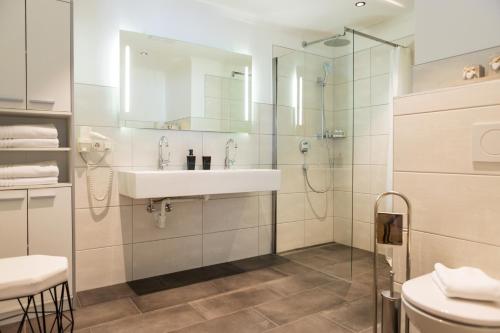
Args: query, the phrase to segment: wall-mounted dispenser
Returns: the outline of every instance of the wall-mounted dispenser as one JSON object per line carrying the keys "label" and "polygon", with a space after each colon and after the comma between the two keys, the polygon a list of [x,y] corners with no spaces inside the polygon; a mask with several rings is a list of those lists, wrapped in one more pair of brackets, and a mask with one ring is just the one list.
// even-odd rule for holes
{"label": "wall-mounted dispenser", "polygon": [[[97,185],[93,172],[105,158],[108,152],[112,151],[112,145],[107,137],[97,132],[94,132],[91,127],[85,126],[81,126],[79,136],[77,141],[78,151],[81,157],[86,164],[87,168],[87,184],[89,193],[93,199],[100,201],[104,201],[108,196],[111,189],[113,177],[113,171],[111,167],[108,167],[106,178],[105,187],[102,191],[98,191],[96,187]],[[95,158],[96,162],[90,160]]]}

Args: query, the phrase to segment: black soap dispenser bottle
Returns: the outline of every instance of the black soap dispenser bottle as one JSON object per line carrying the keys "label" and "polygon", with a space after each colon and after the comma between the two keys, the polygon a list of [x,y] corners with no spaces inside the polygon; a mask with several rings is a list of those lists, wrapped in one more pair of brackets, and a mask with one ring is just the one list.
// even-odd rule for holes
{"label": "black soap dispenser bottle", "polygon": [[190,170],[195,170],[196,160],[196,156],[193,155],[193,149],[189,149],[189,155],[187,157],[187,169]]}

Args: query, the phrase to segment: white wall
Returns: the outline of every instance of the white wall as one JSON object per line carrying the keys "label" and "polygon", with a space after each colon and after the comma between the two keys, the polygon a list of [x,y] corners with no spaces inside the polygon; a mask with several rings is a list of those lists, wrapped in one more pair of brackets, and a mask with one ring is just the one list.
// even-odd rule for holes
{"label": "white wall", "polygon": [[233,20],[221,15],[215,8],[189,0],[156,0],[148,1],[146,6],[143,1],[131,0],[74,0],[75,17],[74,21],[75,35],[75,82],[112,86],[119,86],[119,29],[144,33],[181,40],[250,55],[253,57],[254,101],[266,103],[272,103],[272,44],[278,44],[294,48],[298,48],[303,38],[310,39],[318,36],[302,36],[296,32],[282,31]]}
{"label": "white wall", "polygon": [[415,34],[416,46],[416,56],[415,63],[420,64],[432,61],[475,51],[500,45],[500,0],[495,0],[415,0],[416,24]]}

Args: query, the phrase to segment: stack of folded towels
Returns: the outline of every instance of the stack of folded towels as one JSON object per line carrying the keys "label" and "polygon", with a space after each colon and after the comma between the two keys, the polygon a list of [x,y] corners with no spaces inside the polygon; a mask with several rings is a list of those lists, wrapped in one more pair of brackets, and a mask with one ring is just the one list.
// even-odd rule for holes
{"label": "stack of folded towels", "polygon": [[451,269],[439,263],[434,266],[435,270],[432,274],[433,281],[446,296],[452,298],[459,298],[480,301],[500,302],[500,281],[492,278],[479,269],[471,267],[463,267],[456,269]]}
{"label": "stack of folded towels", "polygon": [[15,186],[39,185],[52,184],[56,184],[58,181],[59,170],[56,161],[47,161],[32,164],[16,165],[0,165],[0,187]]}
{"label": "stack of folded towels", "polygon": [[6,125],[0,126],[0,148],[55,148],[59,147],[58,133],[57,130],[53,124],[20,124],[18,125]]}

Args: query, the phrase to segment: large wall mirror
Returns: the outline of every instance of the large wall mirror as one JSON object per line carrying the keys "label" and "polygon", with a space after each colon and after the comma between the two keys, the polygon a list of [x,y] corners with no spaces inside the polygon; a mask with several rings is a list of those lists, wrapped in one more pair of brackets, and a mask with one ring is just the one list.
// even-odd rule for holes
{"label": "large wall mirror", "polygon": [[121,106],[120,119],[123,126],[143,128],[156,128],[186,130],[235,132],[251,132],[254,123],[252,105],[252,60],[250,56],[165,38],[127,31],[120,31],[120,94]]}

